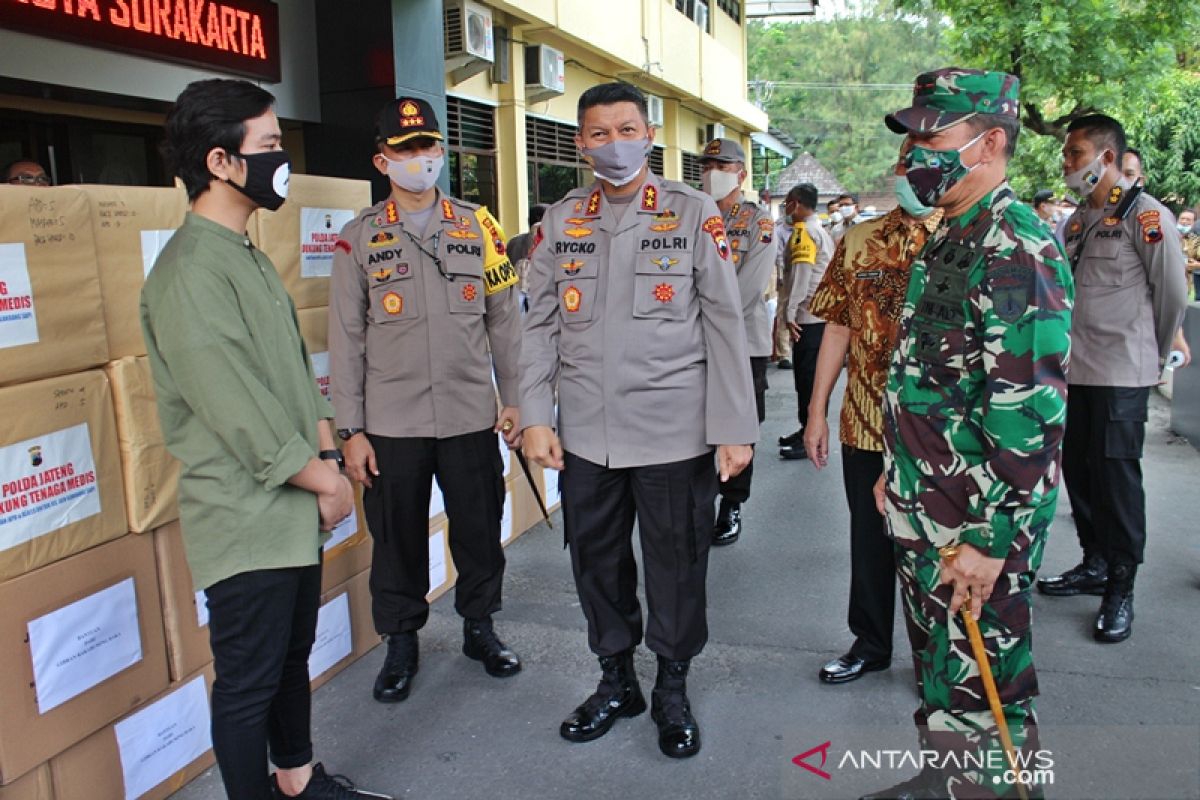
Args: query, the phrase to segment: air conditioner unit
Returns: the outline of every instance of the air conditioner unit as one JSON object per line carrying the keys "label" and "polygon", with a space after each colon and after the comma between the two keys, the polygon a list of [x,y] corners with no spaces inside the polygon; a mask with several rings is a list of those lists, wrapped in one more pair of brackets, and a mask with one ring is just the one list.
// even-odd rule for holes
{"label": "air conditioner unit", "polygon": [[695,4],[693,8],[692,19],[702,31],[708,32],[708,16],[709,12],[708,5],[700,0],[696,0]]}
{"label": "air conditioner unit", "polygon": [[457,83],[487,69],[494,61],[494,40],[492,10],[470,0],[449,0],[444,7],[444,41],[445,59],[451,78]]}
{"label": "air conditioner unit", "polygon": [[647,95],[648,115],[649,125],[653,127],[664,127],[664,106],[662,98],[652,95]]}
{"label": "air conditioner unit", "polygon": [[536,102],[563,95],[565,89],[565,61],[563,52],[546,45],[533,45],[525,48],[525,85],[527,102]]}
{"label": "air conditioner unit", "polygon": [[705,126],[706,143],[714,139],[725,138],[726,133],[725,126],[720,123],[713,123]]}

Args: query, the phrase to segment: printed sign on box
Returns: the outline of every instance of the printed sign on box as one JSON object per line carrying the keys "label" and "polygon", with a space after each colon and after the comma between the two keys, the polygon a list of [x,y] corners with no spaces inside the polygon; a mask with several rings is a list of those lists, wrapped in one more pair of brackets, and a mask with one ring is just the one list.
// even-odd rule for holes
{"label": "printed sign on box", "polygon": [[39,713],[43,714],[140,661],[142,652],[134,578],[127,578],[119,583],[28,622],[27,627]]}
{"label": "printed sign on box", "polygon": [[308,665],[310,680],[314,680],[326,671],[351,654],[353,646],[348,594],[344,592],[319,608],[316,635],[309,658]]}
{"label": "printed sign on box", "polygon": [[142,260],[144,276],[148,277],[156,261],[162,250],[173,235],[176,229],[162,229],[158,230],[144,230],[140,232]]}
{"label": "printed sign on box", "polygon": [[329,353],[325,351],[326,352],[310,353],[310,359],[315,377],[319,388],[323,396],[328,398],[330,393]]}
{"label": "printed sign on box", "polygon": [[39,342],[36,313],[33,300],[32,288],[25,256],[25,248],[23,243],[2,243],[0,247],[0,349],[30,344]]}
{"label": "printed sign on box", "polygon": [[96,473],[87,422],[0,448],[0,472],[6,479],[0,489],[0,550],[6,550],[99,513],[101,509]]}
{"label": "printed sign on box", "polygon": [[204,675],[200,675],[170,694],[131,715],[114,726],[124,781],[126,800],[135,800],[170,778],[206,753],[212,746],[208,700]]}
{"label": "printed sign on box", "polygon": [[304,207],[301,211],[301,278],[330,277],[335,245],[342,228],[354,218],[355,214],[354,210]]}

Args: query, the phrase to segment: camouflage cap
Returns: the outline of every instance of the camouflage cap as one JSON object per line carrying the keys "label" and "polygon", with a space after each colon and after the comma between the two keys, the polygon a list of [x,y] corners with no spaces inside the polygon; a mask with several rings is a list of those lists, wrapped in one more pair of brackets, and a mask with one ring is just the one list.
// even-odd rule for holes
{"label": "camouflage cap", "polygon": [[883,119],[889,129],[896,133],[935,133],[979,114],[990,114],[1019,118],[1019,78],[1003,72],[950,67],[919,75],[915,80],[912,105],[888,115]]}

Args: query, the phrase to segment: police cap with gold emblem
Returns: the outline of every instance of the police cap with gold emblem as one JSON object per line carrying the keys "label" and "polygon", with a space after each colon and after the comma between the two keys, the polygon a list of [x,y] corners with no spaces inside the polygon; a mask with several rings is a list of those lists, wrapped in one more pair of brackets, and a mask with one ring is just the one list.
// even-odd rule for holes
{"label": "police cap with gold emblem", "polygon": [[700,162],[713,161],[724,163],[745,162],[745,156],[743,148],[737,141],[723,138],[718,138],[711,141],[706,145],[700,158]]}
{"label": "police cap with gold emblem", "polygon": [[402,97],[390,102],[380,111],[376,121],[376,134],[378,141],[393,147],[398,146],[412,139],[420,137],[431,138],[439,141],[443,140],[436,115],[430,103],[423,99],[415,97]]}

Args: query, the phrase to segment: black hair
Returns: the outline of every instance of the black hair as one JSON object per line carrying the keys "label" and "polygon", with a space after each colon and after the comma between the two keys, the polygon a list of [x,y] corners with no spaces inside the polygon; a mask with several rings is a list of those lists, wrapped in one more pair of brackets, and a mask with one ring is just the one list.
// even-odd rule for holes
{"label": "black hair", "polygon": [[859,201],[857,196],[852,193],[843,193],[836,198],[839,202],[843,200],[850,200],[854,205],[858,205]]}
{"label": "black hair", "polygon": [[1067,128],[1068,134],[1078,131],[1083,132],[1084,136],[1095,145],[1101,145],[1113,149],[1115,153],[1115,160],[1119,168],[1124,155],[1128,150],[1125,132],[1123,126],[1115,119],[1105,114],[1089,114],[1078,118],[1072,121]]}
{"label": "black hair", "polygon": [[1035,193],[1032,198],[1031,203],[1035,208],[1043,203],[1048,202],[1053,200],[1054,196],[1053,192],[1044,188]]}
{"label": "black hair", "polygon": [[190,200],[194,200],[207,191],[214,177],[207,167],[208,153],[215,148],[222,148],[232,154],[239,153],[246,134],[246,121],[262,116],[274,105],[275,99],[271,93],[245,80],[227,79],[208,79],[190,83],[178,97],[166,120],[162,153],[171,172],[183,181]]}
{"label": "black hair", "polygon": [[794,202],[799,203],[810,209],[815,210],[818,200],[818,191],[814,184],[808,183],[800,183],[791,188],[785,198],[785,205],[790,202]]}
{"label": "black hair", "polygon": [[1021,123],[1019,118],[1007,115],[991,114],[977,114],[967,120],[976,134],[992,128],[1001,128],[1006,135],[1005,156],[1009,159],[1014,158],[1017,143],[1021,129]]}
{"label": "black hair", "polygon": [[528,225],[531,227],[542,220],[543,217],[549,206],[545,204],[535,204],[529,208],[528,215]]}
{"label": "black hair", "polygon": [[645,94],[638,88],[626,82],[620,81],[593,86],[582,93],[578,101],[577,112],[577,121],[581,125],[585,111],[597,105],[610,105],[623,102],[631,102],[637,106],[644,121],[649,125],[648,104]]}

